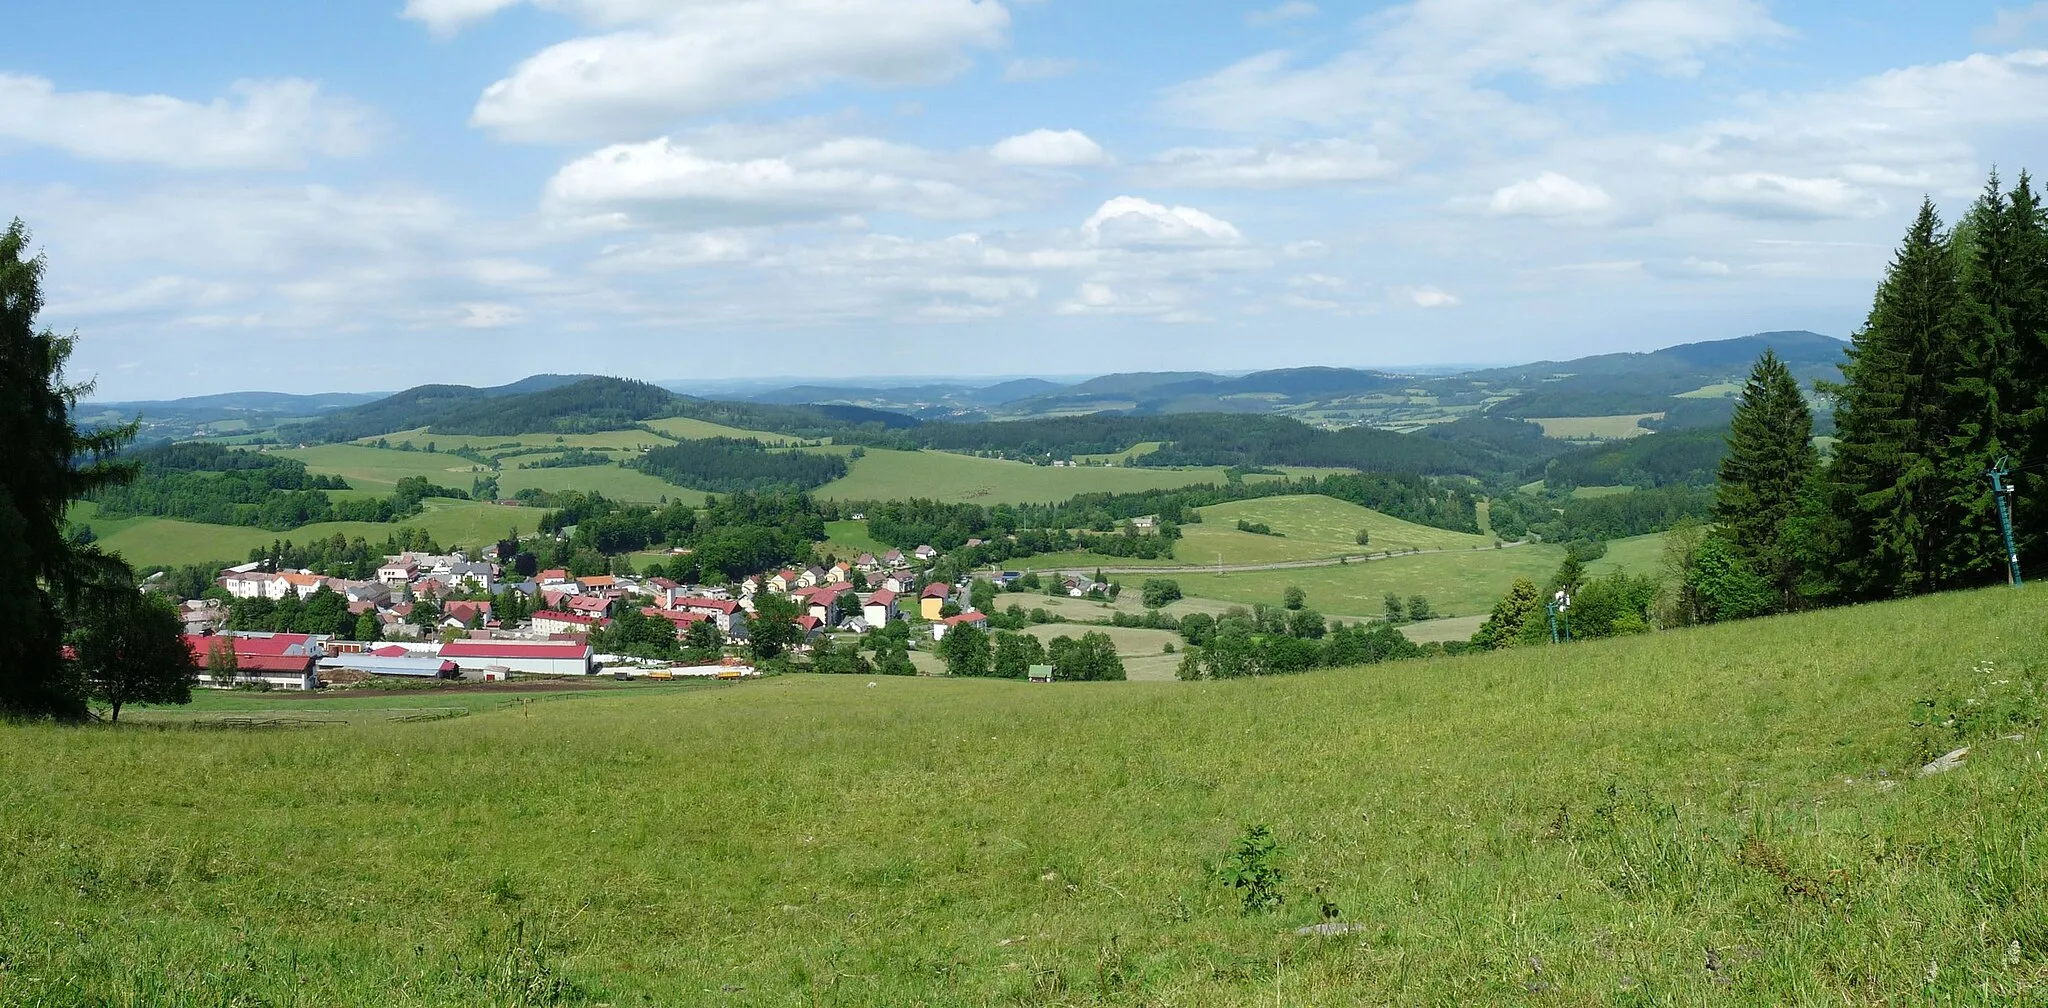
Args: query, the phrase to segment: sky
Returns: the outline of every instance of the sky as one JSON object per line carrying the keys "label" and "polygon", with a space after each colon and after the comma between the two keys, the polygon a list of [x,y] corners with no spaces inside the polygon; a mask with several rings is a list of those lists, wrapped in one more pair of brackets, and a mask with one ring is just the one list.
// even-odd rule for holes
{"label": "sky", "polygon": [[236,390],[385,390],[432,382],[494,384],[538,372],[594,372],[648,379],[1066,374],[1319,365],[1389,368],[1556,359],[1797,327],[1848,336],[1922,197],[1958,216],[1994,170],[2048,169],[2048,4],[1958,0],[1414,0],[1408,3],[1014,0],[71,0],[15,5],[0,36],[0,220],[19,215],[47,257],[45,325],[80,336],[71,376],[97,379],[99,399],[150,399]]}

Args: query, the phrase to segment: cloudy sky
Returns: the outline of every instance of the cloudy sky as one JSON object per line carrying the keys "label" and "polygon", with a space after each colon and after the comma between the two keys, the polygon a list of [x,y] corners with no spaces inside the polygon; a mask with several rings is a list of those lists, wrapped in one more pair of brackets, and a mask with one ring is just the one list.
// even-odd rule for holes
{"label": "cloudy sky", "polygon": [[49,257],[47,323],[82,335],[74,370],[100,378],[102,398],[151,398],[239,389],[391,389],[431,381],[493,383],[540,371],[598,371],[659,380],[751,376],[974,375],[1515,361],[1657,346],[1783,327],[1847,335],[1923,193],[1954,214],[1997,167],[2048,166],[2048,3],[1898,0],[1423,0],[1392,4],[1191,0],[268,0],[76,0],[15,5],[0,36],[0,217],[24,217]]}

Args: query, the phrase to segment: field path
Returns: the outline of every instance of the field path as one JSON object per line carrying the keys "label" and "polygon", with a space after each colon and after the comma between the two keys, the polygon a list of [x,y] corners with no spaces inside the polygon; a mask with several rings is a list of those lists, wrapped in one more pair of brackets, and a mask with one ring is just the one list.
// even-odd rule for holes
{"label": "field path", "polygon": [[[1254,564],[1177,566],[1171,567],[1120,567],[1104,566],[1087,570],[1098,570],[1108,575],[1236,573],[1329,567],[1355,563],[1366,563],[1432,553],[1470,553],[1478,550],[1435,548],[1369,556],[1357,555]],[[1503,543],[1499,548],[1512,548],[1528,545],[1528,540]],[[1071,573],[1086,573],[1089,571],[1076,570]]]}

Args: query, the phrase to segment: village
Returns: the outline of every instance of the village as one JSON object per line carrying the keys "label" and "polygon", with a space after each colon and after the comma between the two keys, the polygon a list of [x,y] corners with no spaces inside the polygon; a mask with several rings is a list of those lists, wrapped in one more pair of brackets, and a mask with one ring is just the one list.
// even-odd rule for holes
{"label": "village", "polygon": [[[409,552],[385,557],[373,580],[352,580],[302,571],[266,571],[258,561],[222,570],[214,585],[231,600],[308,600],[325,591],[341,597],[351,615],[369,618],[376,639],[347,640],[338,635],[228,630],[230,604],[215,596],[182,603],[186,642],[196,659],[201,687],[308,691],[373,684],[377,680],[454,680],[489,683],[524,678],[608,675],[656,680],[743,678],[760,674],[745,653],[762,596],[776,596],[793,602],[794,652],[808,653],[825,634],[861,636],[903,622],[914,640],[936,644],[957,626],[989,627],[989,615],[960,604],[970,596],[972,577],[947,582],[933,574],[940,551],[924,546],[750,576],[730,585],[686,585],[661,576],[603,575],[577,577],[558,567],[522,577],[490,558],[473,558],[463,551],[439,554]],[[628,610],[669,624],[680,641],[701,623],[713,628],[721,656],[712,662],[685,663],[602,653],[592,639]],[[1079,574],[1058,577],[1055,589],[1077,598],[1107,588]],[[1023,575],[1007,570],[985,575],[997,587],[1010,587]],[[516,616],[500,612],[505,599],[518,600]]]}

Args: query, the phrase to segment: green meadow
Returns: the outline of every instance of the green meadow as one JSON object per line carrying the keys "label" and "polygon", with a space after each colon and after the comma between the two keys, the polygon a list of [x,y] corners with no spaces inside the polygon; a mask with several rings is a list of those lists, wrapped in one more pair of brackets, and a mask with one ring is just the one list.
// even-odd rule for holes
{"label": "green meadow", "polygon": [[[1492,545],[1492,538],[1443,530],[1404,521],[1358,505],[1318,495],[1267,497],[1200,508],[1203,522],[1182,526],[1183,539],[1175,550],[1182,563],[1209,563],[1220,555],[1224,564],[1250,564],[1312,559],[1394,550],[1435,549],[1466,549]],[[1237,530],[1238,521],[1268,525],[1277,535],[1265,535]],[[1361,547],[1355,540],[1361,530],[1369,533],[1370,544]]]}
{"label": "green meadow", "polygon": [[145,517],[102,521],[95,517],[92,503],[74,504],[70,520],[93,527],[101,548],[120,554],[135,566],[200,564],[220,561],[243,562],[252,549],[267,547],[275,540],[303,543],[339,534],[380,544],[401,526],[425,529],[439,544],[477,546],[495,542],[516,526],[522,535],[534,532],[543,510],[486,503],[428,498],[424,513],[399,523],[331,522],[310,525],[280,533],[246,526],[212,525],[165,518]]}
{"label": "green meadow", "polygon": [[[1391,591],[1404,599],[1417,594],[1426,595],[1439,615],[1451,616],[1487,613],[1518,577],[1544,584],[1564,560],[1565,548],[1559,545],[1529,545],[1417,553],[1322,567],[1224,573],[1185,571],[1171,575],[1189,595],[1247,604],[1279,604],[1287,586],[1302,587],[1309,605],[1327,614],[1358,617],[1382,614],[1384,596]],[[1640,576],[1658,576],[1663,537],[1659,534],[1613,541],[1606,556],[1586,566],[1596,577],[1621,568]],[[1127,583],[1139,576],[1124,576]]]}
{"label": "green meadow", "polygon": [[[1078,684],[795,676],[707,689],[628,689],[408,723],[383,720],[293,730],[0,726],[0,1003],[37,1006],[436,1005],[1610,1005],[2039,1004],[2048,998],[2048,791],[2041,754],[2044,588],[1961,594],[1585,644],[1242,681]],[[1253,857],[1278,905],[1252,913],[1221,870],[1249,825],[1267,826],[1278,849]],[[1973,748],[1958,770],[1921,777],[1919,765],[1965,744]]]}
{"label": "green meadow", "polygon": [[1053,467],[946,452],[868,449],[863,458],[852,460],[850,474],[815,491],[818,497],[848,500],[898,500],[916,498],[982,504],[1021,503],[1054,503],[1086,492],[1122,492],[1174,488],[1200,483],[1223,483],[1226,470],[1220,467],[1160,469],[1097,466],[1081,467]]}

